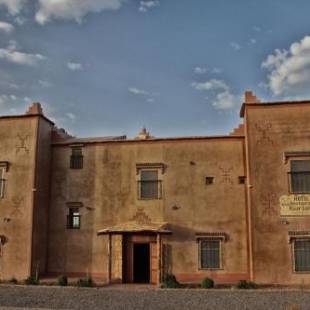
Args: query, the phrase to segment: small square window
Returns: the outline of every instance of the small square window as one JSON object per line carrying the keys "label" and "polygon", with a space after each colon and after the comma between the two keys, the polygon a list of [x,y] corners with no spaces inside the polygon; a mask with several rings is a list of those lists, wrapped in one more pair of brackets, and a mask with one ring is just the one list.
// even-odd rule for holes
{"label": "small square window", "polygon": [[72,151],[70,159],[70,168],[73,169],[82,169],[83,167],[83,157],[82,148],[80,147],[72,147]]}
{"label": "small square window", "polygon": [[246,178],[245,176],[239,176],[238,179],[239,184],[245,184]]}
{"label": "small square window", "polygon": [[70,229],[80,229],[80,226],[81,216],[79,212],[79,208],[69,208],[69,214],[67,216],[67,228]]}
{"label": "small square window", "polygon": [[214,183],[214,177],[207,176],[205,179],[205,181],[206,185],[210,185]]}

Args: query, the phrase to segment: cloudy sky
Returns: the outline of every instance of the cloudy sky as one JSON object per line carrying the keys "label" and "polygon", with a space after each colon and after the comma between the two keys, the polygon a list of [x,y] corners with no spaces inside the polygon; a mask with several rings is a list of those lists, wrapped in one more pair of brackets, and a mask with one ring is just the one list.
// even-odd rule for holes
{"label": "cloudy sky", "polygon": [[277,100],[310,98],[310,2],[306,0],[293,1],[289,0],[220,0],[214,1],[196,0],[18,0],[0,0],[0,114],[21,114],[32,101],[40,101],[47,115],[60,126],[79,136],[94,136],[126,134],[130,137],[135,136],[141,127],[145,126],[156,136],[204,135],[225,134],[241,122],[238,115],[244,90],[251,89],[264,100]]}

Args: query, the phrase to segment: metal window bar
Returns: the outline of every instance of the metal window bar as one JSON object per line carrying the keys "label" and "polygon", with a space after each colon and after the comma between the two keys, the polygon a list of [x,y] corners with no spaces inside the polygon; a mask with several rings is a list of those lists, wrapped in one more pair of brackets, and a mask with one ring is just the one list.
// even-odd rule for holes
{"label": "metal window bar", "polygon": [[294,243],[294,253],[295,271],[298,272],[309,272],[310,270],[310,240],[295,240]]}
{"label": "metal window bar", "polygon": [[73,169],[82,169],[83,167],[83,155],[71,155],[70,160],[70,168]]}
{"label": "metal window bar", "polygon": [[67,228],[70,229],[80,229],[81,219],[81,215],[69,214],[71,215],[67,215]]}
{"label": "metal window bar", "polygon": [[139,199],[161,199],[162,197],[162,181],[160,180],[145,180],[141,181],[138,181],[138,195]]}
{"label": "metal window bar", "polygon": [[3,167],[2,170],[0,167],[0,198],[4,198],[5,180],[4,177],[4,171]]}
{"label": "metal window bar", "polygon": [[288,173],[289,177],[290,191],[293,193],[310,193],[310,171],[297,171],[293,172],[290,172]]}
{"label": "metal window bar", "polygon": [[220,240],[201,240],[201,248],[200,252],[201,258],[201,266],[202,268],[213,269],[220,269]]}

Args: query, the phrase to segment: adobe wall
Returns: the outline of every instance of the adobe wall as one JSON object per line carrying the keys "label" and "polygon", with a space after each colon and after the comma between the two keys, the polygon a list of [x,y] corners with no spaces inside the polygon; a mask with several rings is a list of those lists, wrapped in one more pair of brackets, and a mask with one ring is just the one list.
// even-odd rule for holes
{"label": "adobe wall", "polygon": [[0,234],[6,237],[7,241],[1,250],[0,263],[0,279],[7,279],[15,276],[18,279],[24,279],[30,274],[31,262],[32,219],[33,184],[36,147],[37,117],[27,117],[23,118],[4,118],[0,119],[0,161],[9,161],[9,169],[5,176],[6,184],[4,198],[0,200]]}
{"label": "adobe wall", "polygon": [[248,160],[250,176],[249,183],[250,202],[252,218],[251,228],[253,251],[253,261],[254,281],[260,283],[274,283],[291,284],[310,283],[310,274],[305,273],[301,274],[293,272],[292,250],[289,241],[288,231],[297,231],[310,230],[309,217],[284,217],[280,215],[280,206],[279,201],[280,195],[289,195],[289,184],[288,173],[290,169],[289,164],[284,162],[284,152],[293,151],[309,151],[310,117],[310,108],[309,104],[256,105],[246,106],[246,128],[249,156]]}
{"label": "adobe wall", "polygon": [[[246,210],[246,198],[245,185],[238,182],[238,176],[245,176],[244,165],[244,138],[232,137],[223,139],[218,138],[201,140],[157,141],[141,141],[95,144],[85,144],[83,149],[84,159],[84,168],[80,170],[69,169],[71,150],[69,146],[54,145],[53,152],[50,217],[49,222],[49,247],[48,272],[53,273],[83,274],[90,273],[105,280],[107,276],[107,236],[97,236],[96,232],[100,229],[130,220],[141,210],[154,222],[168,222],[171,226],[173,234],[164,238],[168,255],[167,267],[182,281],[196,281],[206,276],[211,276],[219,281],[228,282],[248,278]],[[196,232],[225,232],[228,236],[228,241],[223,243],[223,270],[212,272],[198,269],[198,244],[195,237]],[[137,163],[164,163],[167,167],[163,177],[163,200],[137,200],[137,180],[136,167]],[[81,230],[66,230],[66,217],[68,213],[68,202],[82,202],[81,215]],[[205,176],[214,176],[214,184],[206,185]]]}

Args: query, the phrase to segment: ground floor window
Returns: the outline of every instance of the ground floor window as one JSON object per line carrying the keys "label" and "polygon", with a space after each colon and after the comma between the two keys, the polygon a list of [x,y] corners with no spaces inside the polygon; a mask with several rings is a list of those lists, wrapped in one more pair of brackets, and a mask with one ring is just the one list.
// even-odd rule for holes
{"label": "ground floor window", "polygon": [[293,244],[294,260],[294,270],[297,272],[309,272],[310,270],[310,239],[299,239],[301,240],[296,239]]}
{"label": "ground floor window", "polygon": [[221,240],[219,239],[201,239],[200,242],[200,267],[203,269],[220,269],[221,267]]}

